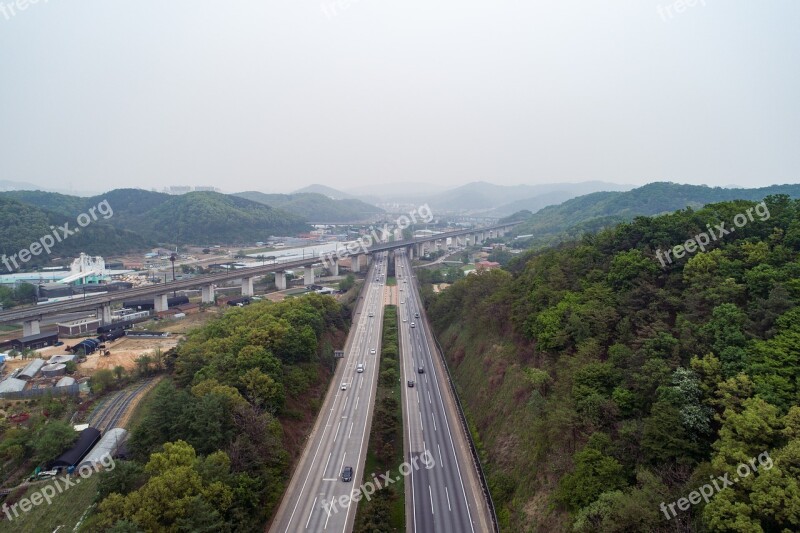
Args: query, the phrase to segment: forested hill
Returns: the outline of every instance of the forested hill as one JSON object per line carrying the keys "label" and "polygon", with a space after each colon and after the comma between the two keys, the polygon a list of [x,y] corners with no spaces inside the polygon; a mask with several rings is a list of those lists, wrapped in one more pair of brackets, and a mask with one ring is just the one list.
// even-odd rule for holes
{"label": "forested hill", "polygon": [[[288,212],[239,197],[210,192],[193,192],[179,196],[135,189],[118,189],[95,197],[87,198],[37,191],[17,191],[0,193],[0,220],[8,221],[0,229],[0,250],[13,254],[48,233],[49,224],[68,222],[75,228],[77,217],[106,201],[114,215],[107,217],[103,215],[110,213],[107,208],[89,225],[81,229],[80,236],[72,236],[56,249],[68,256],[80,251],[91,253],[114,253],[134,250],[158,243],[199,244],[227,244],[253,242],[266,239],[273,235],[293,234],[308,229],[303,218]],[[36,260],[43,263],[50,257],[43,255]]]}
{"label": "forested hill", "polygon": [[639,215],[647,216],[668,213],[689,207],[698,208],[709,203],[741,199],[757,201],[769,195],[786,194],[794,198],[800,198],[800,185],[778,185],[752,189],[723,188],[660,182],[656,182],[625,192],[598,192],[578,197],[557,205],[550,206],[533,213],[526,222],[516,227],[514,231],[516,235],[533,234],[534,237],[518,241],[521,247],[539,247],[567,240],[630,220]]}
{"label": "forested hill", "polygon": [[281,209],[312,222],[349,222],[367,220],[373,216],[386,212],[382,209],[354,198],[333,199],[318,193],[268,194],[255,191],[234,194],[236,196]]}
{"label": "forested hill", "polygon": [[[778,196],[766,199],[770,218],[756,217],[710,246],[662,267],[654,252],[669,249],[724,221],[729,229],[736,216],[754,205],[747,201],[728,202],[653,218],[641,218],[554,249],[543,250],[511,264],[511,269],[468,276],[438,295],[425,291],[429,314],[446,351],[481,451],[503,531],[658,532],[687,531],[800,531],[800,235],[800,201]],[[706,501],[674,504],[725,475],[733,483],[713,489]]]}
{"label": "forested hill", "polygon": [[[51,236],[56,232],[60,239],[63,232],[59,229],[64,223],[69,223],[69,229],[74,230],[77,226],[74,217],[70,218],[59,213],[50,211],[0,196],[0,256],[12,257],[46,236]],[[146,247],[147,241],[141,235],[124,229],[115,227],[99,216],[98,220],[66,239],[52,247],[52,254],[41,253],[31,257],[27,263],[20,263],[20,266],[30,267],[47,264],[53,257],[75,257],[81,252],[96,254],[120,253],[133,249]],[[0,269],[4,274],[8,267],[3,265]],[[13,267],[13,262],[9,260],[9,265]]]}
{"label": "forested hill", "polygon": [[101,477],[98,498],[81,531],[263,532],[290,479],[292,464],[301,453],[330,381],[334,346],[342,346],[346,337],[348,312],[331,297],[314,294],[277,303],[263,302],[231,310],[191,333],[176,349],[158,361],[148,357],[141,365],[146,375],[154,363],[168,374],[153,394],[141,420],[132,427],[128,446],[132,457]]}

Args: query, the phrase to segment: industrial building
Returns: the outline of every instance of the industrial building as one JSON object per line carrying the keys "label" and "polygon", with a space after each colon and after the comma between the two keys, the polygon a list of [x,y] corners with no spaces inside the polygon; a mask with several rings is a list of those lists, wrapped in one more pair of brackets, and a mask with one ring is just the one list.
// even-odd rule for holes
{"label": "industrial building", "polygon": [[107,462],[107,457],[113,458],[127,439],[128,435],[128,431],[122,428],[114,428],[107,431],[100,440],[91,450],[86,456],[80,464],[78,468],[89,467],[95,468],[102,465]]}
{"label": "industrial building", "polygon": [[85,318],[81,319],[57,324],[58,330],[58,335],[62,337],[71,337],[94,333],[97,328],[100,327],[101,321],[97,318]]}
{"label": "industrial building", "polygon": [[21,351],[28,349],[39,349],[54,345],[58,342],[58,332],[51,332],[49,333],[42,333],[25,337],[18,339],[11,340],[9,344],[14,349]]}
{"label": "industrial building", "polygon": [[95,428],[89,427],[80,432],[78,439],[71,449],[65,452],[47,466],[51,469],[56,468],[63,468],[76,467],[80,462],[95,445],[100,439],[100,431]]}
{"label": "industrial building", "polygon": [[40,371],[45,364],[45,360],[36,358],[31,362],[19,373],[17,377],[22,380],[29,380],[34,378]]}

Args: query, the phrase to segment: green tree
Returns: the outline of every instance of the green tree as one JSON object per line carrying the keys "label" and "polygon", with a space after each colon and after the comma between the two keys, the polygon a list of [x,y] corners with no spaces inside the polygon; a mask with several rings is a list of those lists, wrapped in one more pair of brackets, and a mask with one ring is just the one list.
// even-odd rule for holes
{"label": "green tree", "polygon": [[112,371],[107,369],[102,369],[96,371],[92,376],[90,382],[91,389],[95,394],[99,394],[110,389],[114,383],[114,375]]}
{"label": "green tree", "polygon": [[68,448],[78,438],[78,434],[69,423],[56,420],[50,420],[35,432],[31,441],[31,445],[34,451],[34,459],[38,462],[48,461],[54,459]]}

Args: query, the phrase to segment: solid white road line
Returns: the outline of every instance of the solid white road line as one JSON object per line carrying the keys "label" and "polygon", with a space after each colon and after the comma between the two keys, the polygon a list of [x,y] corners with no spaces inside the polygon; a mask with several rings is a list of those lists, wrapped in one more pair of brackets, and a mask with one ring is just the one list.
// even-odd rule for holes
{"label": "solid white road line", "polygon": [[315,499],[310,512],[308,518],[305,528],[308,529],[311,517],[312,516],[314,511],[317,498],[315,498]]}
{"label": "solid white road line", "polygon": [[332,452],[330,452],[324,468],[323,471],[323,477],[327,471],[328,466],[332,455]]}

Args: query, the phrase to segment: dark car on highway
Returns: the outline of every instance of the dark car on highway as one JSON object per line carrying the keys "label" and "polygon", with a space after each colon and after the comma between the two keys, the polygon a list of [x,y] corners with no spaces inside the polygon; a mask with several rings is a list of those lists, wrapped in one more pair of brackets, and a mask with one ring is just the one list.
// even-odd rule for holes
{"label": "dark car on highway", "polygon": [[350,482],[352,481],[353,471],[352,467],[348,466],[346,466],[345,468],[344,466],[342,473],[341,478],[343,482]]}

